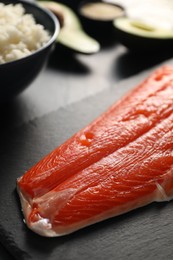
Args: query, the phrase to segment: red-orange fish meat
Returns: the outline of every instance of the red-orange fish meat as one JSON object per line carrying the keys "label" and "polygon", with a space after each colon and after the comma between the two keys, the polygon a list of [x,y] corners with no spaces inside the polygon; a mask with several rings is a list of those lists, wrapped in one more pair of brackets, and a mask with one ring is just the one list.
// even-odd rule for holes
{"label": "red-orange fish meat", "polygon": [[44,236],[59,236],[68,234],[84,227],[100,221],[148,204],[154,201],[169,201],[173,196],[173,67],[169,66],[164,66],[156,71],[143,82],[89,125],[81,130],[60,146],[53,151],[34,166],[25,174],[17,180],[17,184],[25,218],[28,227],[37,233]]}

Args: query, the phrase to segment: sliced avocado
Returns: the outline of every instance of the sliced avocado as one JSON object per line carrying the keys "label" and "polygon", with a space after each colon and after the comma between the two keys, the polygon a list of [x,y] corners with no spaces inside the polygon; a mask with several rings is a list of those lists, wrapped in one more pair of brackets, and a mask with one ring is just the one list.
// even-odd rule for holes
{"label": "sliced avocado", "polygon": [[165,29],[153,26],[143,21],[133,19],[126,17],[120,17],[122,18],[117,18],[113,23],[116,30],[117,37],[121,43],[125,45],[127,47],[134,50],[157,50],[164,47],[170,47],[173,43],[173,30],[165,30]]}
{"label": "sliced avocado", "polygon": [[100,49],[100,45],[96,40],[92,38],[87,34],[84,31],[80,22],[80,21],[76,15],[73,11],[73,10],[63,4],[51,1],[39,1],[38,3],[43,7],[48,9],[52,11],[59,19],[60,20],[61,28],[57,41],[59,43],[65,46],[66,47],[78,52],[85,54],[90,54],[98,52]]}

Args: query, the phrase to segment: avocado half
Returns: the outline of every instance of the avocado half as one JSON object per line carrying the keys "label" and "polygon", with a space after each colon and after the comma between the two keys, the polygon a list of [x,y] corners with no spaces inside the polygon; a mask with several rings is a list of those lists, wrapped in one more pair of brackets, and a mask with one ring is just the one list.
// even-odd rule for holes
{"label": "avocado half", "polygon": [[63,4],[51,1],[38,1],[38,4],[45,8],[46,8],[52,11],[58,18],[60,22],[61,28],[57,41],[60,44],[74,51],[85,54],[92,54],[98,52],[100,49],[100,44],[94,39],[84,32],[84,31],[80,22],[80,21],[72,9]]}
{"label": "avocado half", "polygon": [[167,30],[160,28],[155,27],[142,21],[133,19],[126,17],[122,17],[115,20],[114,20],[113,24],[115,28],[117,37],[120,42],[127,47],[132,50],[137,51],[154,51],[165,48],[170,48],[173,44],[173,30]]}

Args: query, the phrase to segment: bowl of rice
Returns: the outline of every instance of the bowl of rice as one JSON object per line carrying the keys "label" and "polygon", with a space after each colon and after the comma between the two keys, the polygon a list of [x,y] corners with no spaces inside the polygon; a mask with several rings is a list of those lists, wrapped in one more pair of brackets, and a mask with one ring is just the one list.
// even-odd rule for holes
{"label": "bowl of rice", "polygon": [[18,94],[28,86],[37,76],[43,67],[47,59],[58,36],[60,28],[57,18],[49,11],[42,8],[35,3],[27,0],[23,1],[22,0],[16,1],[4,0],[0,2],[0,82],[0,102],[6,101]]}

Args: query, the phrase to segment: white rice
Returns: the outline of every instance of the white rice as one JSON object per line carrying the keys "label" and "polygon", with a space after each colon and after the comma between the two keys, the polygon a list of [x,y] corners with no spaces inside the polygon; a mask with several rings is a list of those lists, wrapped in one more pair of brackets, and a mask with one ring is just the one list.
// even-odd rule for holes
{"label": "white rice", "polygon": [[30,14],[25,14],[25,8],[20,4],[12,5],[14,4],[5,5],[2,3],[0,3],[0,64],[12,61],[26,56],[32,53],[43,46],[48,41],[50,37],[48,33],[41,24],[36,24],[33,16]]}

